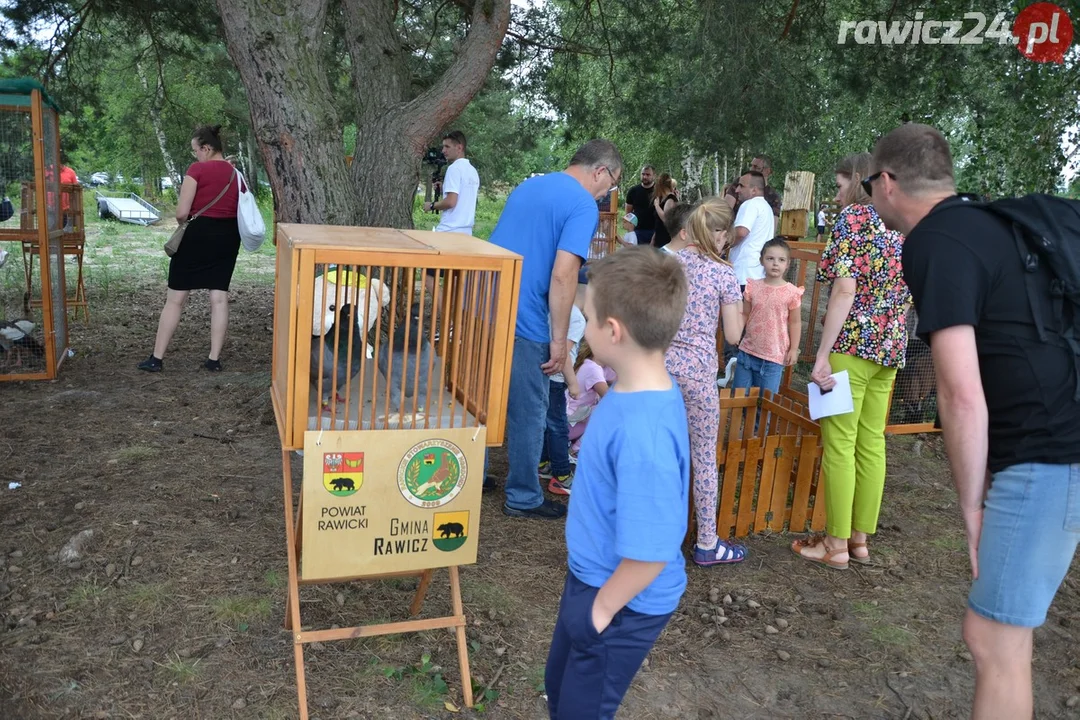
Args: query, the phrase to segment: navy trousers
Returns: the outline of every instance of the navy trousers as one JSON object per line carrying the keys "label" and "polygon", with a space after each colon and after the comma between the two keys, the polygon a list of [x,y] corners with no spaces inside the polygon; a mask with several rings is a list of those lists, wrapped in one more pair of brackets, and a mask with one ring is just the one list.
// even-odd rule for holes
{"label": "navy trousers", "polygon": [[631,682],[671,615],[646,615],[623,607],[603,633],[597,633],[590,616],[598,589],[585,584],[568,571],[545,672],[545,686],[551,720],[605,720],[613,718]]}

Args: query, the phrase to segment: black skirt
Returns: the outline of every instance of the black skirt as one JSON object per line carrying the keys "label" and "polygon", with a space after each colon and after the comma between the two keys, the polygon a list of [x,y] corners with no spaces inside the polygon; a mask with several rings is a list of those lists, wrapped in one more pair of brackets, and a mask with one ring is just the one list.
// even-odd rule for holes
{"label": "black skirt", "polygon": [[199,217],[189,224],[177,253],[171,259],[168,278],[168,288],[176,290],[206,289],[228,291],[241,243],[237,218],[217,218]]}

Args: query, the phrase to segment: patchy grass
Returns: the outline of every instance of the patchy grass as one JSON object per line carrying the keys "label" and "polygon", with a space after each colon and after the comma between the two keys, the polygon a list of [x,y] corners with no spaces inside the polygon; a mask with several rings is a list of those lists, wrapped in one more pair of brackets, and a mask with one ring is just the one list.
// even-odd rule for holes
{"label": "patchy grass", "polygon": [[135,612],[147,614],[155,613],[166,605],[167,601],[172,597],[172,590],[166,583],[150,583],[137,585],[128,591],[127,600]]}
{"label": "patchy grass", "polygon": [[272,570],[268,570],[263,577],[264,583],[272,590],[277,590],[285,587],[286,583],[286,580],[284,576],[276,571]]}
{"label": "patchy grass", "polygon": [[107,588],[98,585],[92,582],[83,582],[75,587],[68,596],[67,601],[68,605],[74,607],[90,604],[97,605],[106,593]]}
{"label": "patchy grass", "polygon": [[492,583],[462,579],[462,596],[464,602],[478,606],[485,609],[493,609],[497,612],[506,613],[516,611],[519,601],[505,587]]}
{"label": "patchy grass", "polygon": [[147,446],[135,445],[117,450],[114,454],[114,459],[122,463],[129,464],[133,464],[149,460],[157,455],[157,449]]}
{"label": "patchy grass", "polygon": [[967,543],[965,538],[960,535],[945,535],[930,539],[930,544],[939,549],[954,552],[965,552],[967,549]]}
{"label": "patchy grass", "polygon": [[911,645],[915,642],[915,636],[910,630],[896,625],[886,624],[879,624],[871,628],[870,633],[871,638],[876,642],[883,645],[888,645],[904,647]]}
{"label": "patchy grass", "polygon": [[271,613],[271,602],[268,598],[242,597],[215,598],[211,603],[211,609],[216,620],[229,625],[242,625],[251,621],[265,618]]}
{"label": "patchy grass", "polygon": [[868,622],[875,622],[880,621],[883,616],[883,612],[879,606],[869,601],[855,601],[851,603],[852,611],[862,619]]}
{"label": "patchy grass", "polygon": [[198,659],[186,660],[176,656],[169,659],[164,663],[160,665],[161,669],[168,682],[176,683],[181,685],[189,683],[193,681],[199,677],[201,670]]}

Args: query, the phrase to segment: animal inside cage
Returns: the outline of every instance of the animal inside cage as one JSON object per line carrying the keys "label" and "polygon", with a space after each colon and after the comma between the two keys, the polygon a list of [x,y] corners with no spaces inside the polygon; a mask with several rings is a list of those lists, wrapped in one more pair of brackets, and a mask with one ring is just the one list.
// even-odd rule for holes
{"label": "animal inside cage", "polygon": [[923,430],[928,430],[937,421],[937,404],[936,381],[929,345],[916,336],[917,316],[913,308],[908,314],[907,325],[908,338],[905,367],[898,370],[893,389],[888,421],[889,425],[921,426]]}
{"label": "animal inside cage", "polygon": [[521,257],[473,237],[455,234],[373,228],[279,224],[278,239],[273,396],[284,447],[303,448],[303,433],[310,430],[367,430],[434,429],[487,426],[487,440],[494,445],[502,442]]}
{"label": "animal inside cage", "polygon": [[[0,173],[4,196],[0,206],[0,380],[54,379],[67,353],[66,296],[63,256],[63,217],[61,200],[58,109],[36,80],[0,80]],[[31,259],[22,250],[28,245],[38,248],[39,272],[32,278],[27,264]]]}

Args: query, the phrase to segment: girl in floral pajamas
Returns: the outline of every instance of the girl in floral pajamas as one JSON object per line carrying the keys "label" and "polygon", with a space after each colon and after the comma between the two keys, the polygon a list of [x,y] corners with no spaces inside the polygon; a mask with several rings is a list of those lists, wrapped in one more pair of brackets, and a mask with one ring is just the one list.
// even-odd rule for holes
{"label": "girl in floral pajamas", "polygon": [[689,216],[685,229],[672,228],[673,239],[668,247],[681,261],[687,276],[689,291],[685,314],[679,330],[666,355],[667,368],[679,384],[687,411],[690,434],[695,509],[698,532],[693,557],[695,563],[702,566],[741,562],[746,556],[745,546],[724,542],[717,535],[717,502],[719,487],[716,448],[720,416],[717,383],[718,360],[716,338],[721,315],[725,338],[732,344],[738,343],[743,331],[741,294],[733,268],[722,256],[732,222],[732,209],[720,198],[708,198],[700,203]]}

